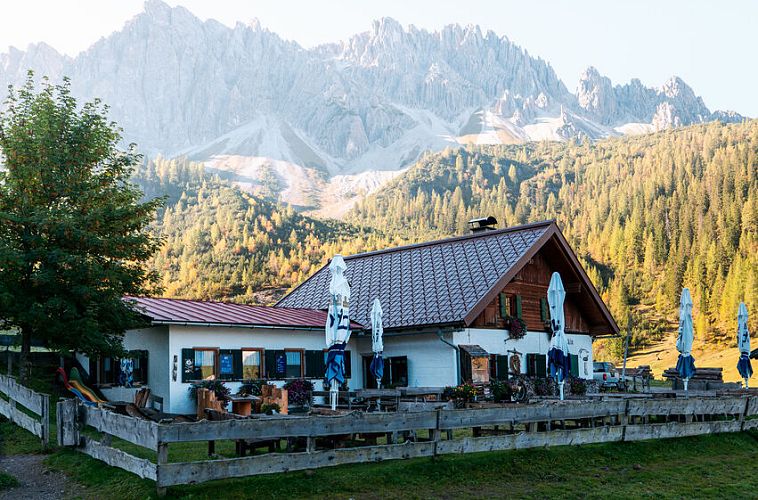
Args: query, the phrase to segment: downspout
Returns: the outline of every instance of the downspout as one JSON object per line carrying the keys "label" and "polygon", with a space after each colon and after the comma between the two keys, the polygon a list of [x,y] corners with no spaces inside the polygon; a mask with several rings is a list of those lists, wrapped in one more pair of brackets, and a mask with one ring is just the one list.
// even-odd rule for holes
{"label": "downspout", "polygon": [[456,359],[455,363],[456,371],[456,383],[458,386],[461,382],[460,377],[460,356],[459,347],[452,343],[444,339],[444,335],[441,329],[437,329],[437,334],[440,340],[445,344],[453,348],[456,352]]}

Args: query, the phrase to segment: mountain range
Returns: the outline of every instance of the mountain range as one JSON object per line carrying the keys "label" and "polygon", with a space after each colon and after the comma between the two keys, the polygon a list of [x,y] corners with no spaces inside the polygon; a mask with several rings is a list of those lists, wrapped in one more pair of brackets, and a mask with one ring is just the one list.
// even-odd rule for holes
{"label": "mountain range", "polygon": [[474,144],[508,144],[539,140],[598,139],[612,136],[641,133],[714,120],[741,121],[741,115],[730,111],[711,111],[685,82],[674,76],[658,88],[647,87],[637,80],[617,86],[591,66],[583,72],[574,94],[568,90],[547,61],[534,57],[506,37],[472,26],[449,25],[436,32],[403,25],[390,18],[377,19],[368,30],[341,41],[307,49],[263,28],[258,21],[228,27],[214,20],[202,21],[183,7],[171,7],[159,0],[147,0],[143,12],[72,59],[41,43],[0,54],[0,85],[21,83],[29,68],[56,81],[65,75],[71,78],[74,94],[83,99],[100,98],[110,106],[110,116],[124,128],[125,138],[149,156],[184,156],[219,171],[226,171],[241,187],[265,193],[299,207],[324,209],[326,215],[337,215],[354,200],[371,192],[428,152]]}

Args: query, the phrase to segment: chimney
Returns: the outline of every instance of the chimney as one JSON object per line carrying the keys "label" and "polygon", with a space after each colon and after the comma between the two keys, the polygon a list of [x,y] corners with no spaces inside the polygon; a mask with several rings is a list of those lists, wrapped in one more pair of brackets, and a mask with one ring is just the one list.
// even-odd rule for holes
{"label": "chimney", "polygon": [[488,216],[488,217],[473,219],[468,222],[469,229],[472,234],[491,230],[495,230],[498,223],[497,219],[493,216]]}

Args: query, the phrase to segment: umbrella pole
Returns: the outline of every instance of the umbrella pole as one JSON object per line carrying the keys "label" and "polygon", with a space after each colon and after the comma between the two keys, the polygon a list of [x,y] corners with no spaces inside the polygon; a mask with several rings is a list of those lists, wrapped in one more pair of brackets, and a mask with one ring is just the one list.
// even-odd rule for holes
{"label": "umbrella pole", "polygon": [[749,380],[748,378],[744,378],[745,388],[746,390],[749,389]]}
{"label": "umbrella pole", "polygon": [[683,381],[684,385],[685,397],[689,398],[688,397],[688,383],[689,379],[688,378],[684,378]]}
{"label": "umbrella pole", "polygon": [[560,400],[564,400],[564,381],[560,381],[562,382],[559,382]]}
{"label": "umbrella pole", "polygon": [[[381,395],[377,400],[376,404],[377,406],[377,411],[381,411]],[[381,379],[378,378],[377,381],[377,388],[380,389],[381,389]]]}
{"label": "umbrella pole", "polygon": [[337,380],[335,379],[331,381],[330,396],[330,400],[331,408],[332,410],[336,410],[338,397]]}

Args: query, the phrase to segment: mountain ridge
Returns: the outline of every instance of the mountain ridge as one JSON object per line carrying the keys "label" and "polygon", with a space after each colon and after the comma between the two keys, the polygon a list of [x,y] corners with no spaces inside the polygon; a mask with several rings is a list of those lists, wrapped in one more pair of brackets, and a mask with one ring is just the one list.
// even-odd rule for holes
{"label": "mountain ridge", "polygon": [[[228,158],[247,157],[251,166],[246,176],[254,179],[275,168],[282,190],[274,195],[287,203],[305,197],[294,187],[307,178],[344,178],[363,172],[396,171],[415,163],[426,152],[472,144],[505,144],[541,140],[597,139],[631,133],[641,133],[711,120],[742,121],[736,112],[711,112],[688,85],[674,76],[659,88],[645,87],[638,79],[616,86],[592,67],[585,70],[575,93],[571,93],[549,64],[503,36],[473,25],[450,24],[436,31],[403,25],[391,18],[376,19],[369,29],[343,40],[307,49],[266,29],[257,20],[229,27],[211,19],[202,21],[183,7],[171,7],[159,0],[148,0],[142,13],[73,58],[59,54],[45,42],[0,54],[0,84],[20,84],[30,68],[55,80],[70,76],[75,96],[86,99],[98,97],[111,105],[110,116],[124,128],[126,140],[136,142],[147,155],[185,156],[220,171],[233,170]],[[318,181],[306,185],[307,189],[327,192]],[[315,196],[313,208],[324,208],[324,196]],[[306,171],[300,178],[288,177],[284,172]],[[336,204],[352,203],[354,198],[339,198]],[[254,181],[250,189],[259,189],[260,182]]]}

